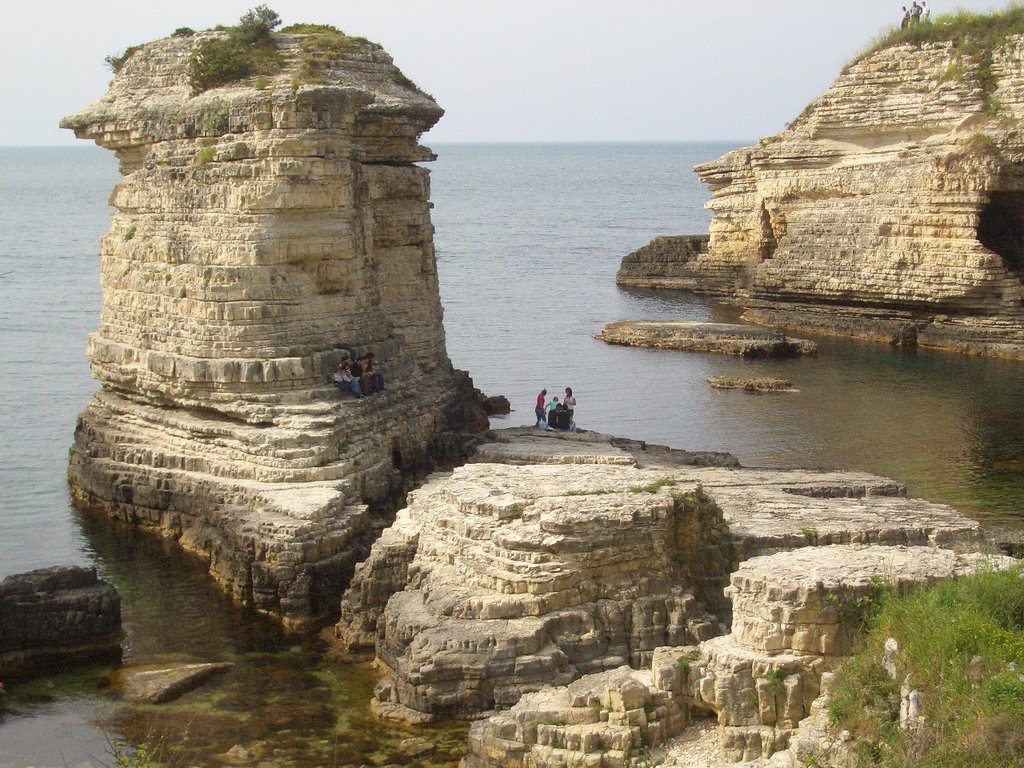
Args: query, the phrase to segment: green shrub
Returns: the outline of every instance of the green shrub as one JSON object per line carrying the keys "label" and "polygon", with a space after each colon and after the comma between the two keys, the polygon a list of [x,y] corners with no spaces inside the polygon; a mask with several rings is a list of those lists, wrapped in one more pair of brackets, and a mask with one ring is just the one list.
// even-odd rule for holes
{"label": "green shrub", "polygon": [[[1007,572],[985,572],[900,597],[890,593],[883,596],[867,620],[871,629],[862,649],[838,672],[828,713],[837,727],[852,731],[865,757],[882,768],[911,765],[924,767],[955,766],[990,768],[1024,764],[1024,683],[1019,666],[1024,664],[1024,582],[1018,569]],[[899,687],[907,674],[924,697],[925,731],[912,736],[898,728]],[[880,665],[885,640],[891,636],[899,641],[897,680],[890,679]]]}
{"label": "green shrub", "polygon": [[244,14],[237,26],[226,30],[226,36],[203,41],[191,54],[188,61],[188,79],[194,94],[237,81],[254,74],[272,74],[280,70],[282,63],[273,39],[272,30],[281,23],[277,14],[263,4]]}
{"label": "green shrub", "polygon": [[199,125],[204,133],[218,135],[227,131],[229,123],[229,115],[228,110],[224,102],[219,99],[214,99],[202,107],[199,114]]}
{"label": "green shrub", "polygon": [[647,493],[652,494],[656,493],[661,489],[665,487],[670,487],[676,485],[675,479],[671,478],[664,478],[643,486],[632,486],[627,489],[632,493]]}
{"label": "green shrub", "polygon": [[276,12],[268,8],[264,3],[248,11],[241,17],[239,23],[235,28],[233,33],[242,44],[248,46],[256,46],[272,44],[272,30],[281,25],[281,19]]}
{"label": "green shrub", "polygon": [[195,31],[188,27],[179,27],[172,33],[172,37],[190,37],[194,35]]}
{"label": "green shrub", "polygon": [[133,239],[136,233],[136,226],[132,224],[126,231],[123,236],[123,241],[127,242]]}
{"label": "green shrub", "polygon": [[132,55],[142,48],[142,46],[137,45],[128,47],[124,52],[118,55],[112,55],[105,57],[104,61],[116,75]]}
{"label": "green shrub", "polygon": [[215,151],[213,147],[207,147],[202,149],[195,155],[195,166],[203,166],[215,159]]}

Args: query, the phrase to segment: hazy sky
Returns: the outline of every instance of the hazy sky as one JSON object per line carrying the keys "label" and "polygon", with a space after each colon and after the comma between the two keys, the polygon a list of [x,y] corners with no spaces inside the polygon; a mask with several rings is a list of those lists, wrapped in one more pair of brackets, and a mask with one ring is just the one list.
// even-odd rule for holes
{"label": "hazy sky", "polygon": [[[424,141],[750,140],[780,131],[834,80],[843,65],[900,17],[901,2],[869,0],[389,0],[267,0],[286,23],[323,22],[382,44],[405,74],[434,96],[447,113]],[[181,25],[198,29],[233,23],[259,0],[15,0],[5,5],[0,32],[0,145],[73,144],[73,133],[58,129],[58,119],[99,99],[112,76],[103,59],[131,45],[164,37]],[[981,12],[1004,8],[1008,3],[973,0],[951,3],[935,0],[933,14],[964,8]]]}

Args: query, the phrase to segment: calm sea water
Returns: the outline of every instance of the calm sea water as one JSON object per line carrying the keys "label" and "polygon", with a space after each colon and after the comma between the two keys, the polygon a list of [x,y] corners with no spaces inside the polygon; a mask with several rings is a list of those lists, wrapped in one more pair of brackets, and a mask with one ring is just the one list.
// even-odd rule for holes
{"label": "calm sea water", "polygon": [[[734,311],[707,300],[673,293],[618,289],[613,280],[621,257],[659,235],[707,231],[706,193],[690,171],[694,164],[717,157],[734,145],[710,144],[434,145],[440,159],[432,164],[435,235],[450,357],[484,392],[509,396],[515,410],[495,426],[531,424],[534,397],[543,386],[553,395],[573,386],[579,426],[684,448],[732,451],[747,465],[847,468],[874,471],[907,484],[912,495],[954,505],[979,519],[1024,520],[1024,364],[821,339],[818,359],[763,361],[609,346],[592,338],[607,322],[632,319],[732,320]],[[229,606],[196,563],[171,547],[82,519],[71,508],[64,475],[75,419],[95,390],[85,357],[86,336],[99,324],[98,240],[110,225],[106,199],[119,177],[111,153],[80,146],[66,149],[0,149],[0,558],[0,577],[56,563],[91,564],[118,586],[124,599],[129,662],[232,659],[238,665],[222,684],[155,710],[124,710],[106,693],[107,669],[57,677],[15,690],[0,717],[0,767],[97,765],[109,761],[105,733],[155,740],[164,727],[201,762],[242,742],[268,751],[279,764],[326,765],[401,763],[396,744],[416,731],[367,723],[365,707],[375,676],[364,666],[328,660],[316,639],[294,644],[268,624]],[[733,375],[789,377],[799,393],[761,396],[709,388],[708,376]],[[432,762],[451,765],[462,746],[463,729],[440,727],[426,731],[439,748]]]}

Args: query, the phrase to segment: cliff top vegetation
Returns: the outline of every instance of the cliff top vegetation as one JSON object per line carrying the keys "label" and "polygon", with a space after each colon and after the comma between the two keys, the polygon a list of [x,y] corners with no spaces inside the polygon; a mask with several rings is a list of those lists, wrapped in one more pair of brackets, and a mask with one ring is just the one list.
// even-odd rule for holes
{"label": "cliff top vegetation", "polygon": [[[888,768],[913,765],[918,768],[997,768],[1024,763],[1024,582],[1019,568],[1003,572],[984,572],[902,596],[883,594],[868,615],[869,634],[860,651],[838,672],[829,711],[835,726],[850,730],[856,738],[864,764]],[[924,722],[919,728],[901,729],[899,719],[901,685],[908,674],[913,688],[924,695]],[[896,680],[889,677],[880,664],[886,639],[892,637],[899,642]]]}
{"label": "cliff top vegetation", "polygon": [[[245,12],[234,27],[217,26],[214,30],[224,34],[201,41],[195,48],[187,61],[189,83],[194,94],[256,76],[263,78],[280,73],[285,64],[273,32],[283,23],[277,12],[262,4]],[[365,38],[349,36],[331,25],[319,24],[294,24],[280,29],[281,33],[300,36],[298,60],[293,85],[325,83],[325,73],[333,61],[344,59],[369,42]],[[141,46],[135,45],[116,55],[106,57],[107,63],[116,74]],[[195,34],[191,28],[181,27],[172,34],[176,37],[186,37]],[[397,80],[414,90],[419,90],[414,84],[399,74]]]}
{"label": "cliff top vegetation", "polygon": [[962,10],[949,14],[938,15],[933,21],[912,24],[903,29],[892,27],[871,43],[851,64],[856,63],[881,50],[905,44],[919,46],[931,43],[952,43],[957,50],[966,55],[977,56],[991,53],[1004,45],[1014,35],[1024,34],[1024,6],[1015,3],[1004,11],[988,14],[975,13]]}

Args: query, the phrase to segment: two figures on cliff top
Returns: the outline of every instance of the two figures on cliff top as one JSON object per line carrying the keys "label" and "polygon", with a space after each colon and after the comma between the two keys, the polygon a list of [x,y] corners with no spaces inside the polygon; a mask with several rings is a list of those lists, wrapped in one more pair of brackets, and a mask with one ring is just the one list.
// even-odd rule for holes
{"label": "two figures on cliff top", "polygon": [[334,384],[340,390],[350,391],[357,399],[378,392],[385,390],[383,373],[377,368],[375,354],[370,352],[356,358],[353,351],[346,348],[343,354],[337,370],[333,375]]}
{"label": "two figures on cliff top", "polygon": [[571,387],[566,387],[564,400],[560,403],[558,397],[554,397],[550,402],[546,403],[547,390],[543,388],[537,397],[535,409],[537,429],[554,429],[566,431],[576,431],[574,416],[576,401]]}
{"label": "two figures on cliff top", "polygon": [[919,4],[915,0],[909,10],[906,6],[902,6],[903,15],[901,23],[901,29],[906,29],[909,25],[920,23],[922,20],[926,22],[930,20],[930,10],[927,6],[926,1]]}

